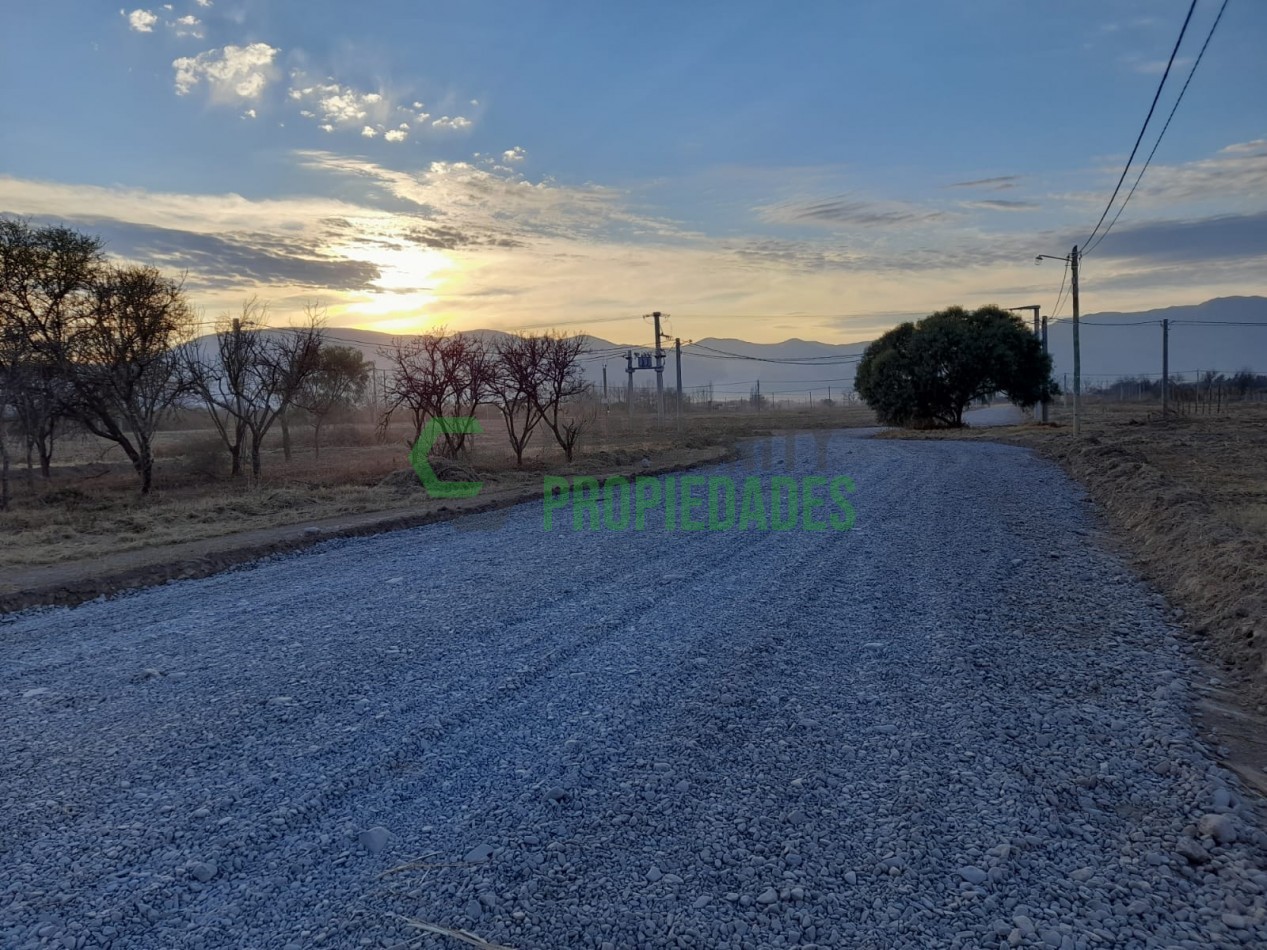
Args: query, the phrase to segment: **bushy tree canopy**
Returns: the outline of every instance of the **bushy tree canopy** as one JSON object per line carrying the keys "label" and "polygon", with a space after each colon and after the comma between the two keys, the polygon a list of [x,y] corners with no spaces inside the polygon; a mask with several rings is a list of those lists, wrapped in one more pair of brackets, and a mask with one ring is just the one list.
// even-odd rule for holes
{"label": "bushy tree canopy", "polygon": [[991,304],[972,311],[957,306],[935,313],[916,323],[904,323],[883,335],[866,349],[856,375],[855,388],[883,423],[911,427],[962,426],[964,410],[975,400],[1000,392],[1016,404],[1027,408],[1056,393],[1051,377],[1051,361],[1019,316]]}

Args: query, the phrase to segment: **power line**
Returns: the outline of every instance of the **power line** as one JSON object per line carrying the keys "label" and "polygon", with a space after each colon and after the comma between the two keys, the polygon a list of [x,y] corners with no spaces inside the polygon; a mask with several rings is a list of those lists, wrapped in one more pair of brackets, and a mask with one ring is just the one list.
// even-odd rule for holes
{"label": "power line", "polygon": [[1065,293],[1066,282],[1069,274],[1069,262],[1066,260],[1061,283],[1055,307],[1052,310],[1049,322],[1054,321],[1058,315],[1063,304]]}
{"label": "power line", "polygon": [[1267,328],[1267,321],[1207,321],[1193,320],[1189,321],[1181,320],[1170,320],[1172,326],[1178,325],[1185,326],[1251,326],[1263,328]]}
{"label": "power line", "polygon": [[706,352],[693,354],[699,358],[720,358],[792,365],[837,365],[861,359],[861,355],[840,354],[811,357],[787,357],[783,358],[761,357],[739,354],[697,343],[688,344]]}
{"label": "power line", "polygon": [[[1126,322],[1109,322],[1089,321],[1085,319],[1080,319],[1080,325],[1085,326],[1112,327],[1130,327],[1148,325],[1159,325],[1162,323],[1161,319]],[[1049,325],[1072,322],[1072,318],[1065,318],[1057,320],[1049,320]]]}
{"label": "power line", "polygon": [[1090,252],[1109,234],[1136,191],[1160,144],[1178,108],[1201,61],[1228,4],[1229,0],[1224,0],[1215,18],[1174,104],[1145,162],[1141,168],[1130,190],[1109,225],[1094,243],[1088,247],[1084,247],[1083,254]]}
{"label": "power line", "polygon": [[1192,0],[1180,32],[1158,85],[1148,112],[1117,184],[1100,218],[1092,232],[1082,243],[1082,247],[1086,247],[1097,234],[1113,206],[1128,173],[1154,112],[1161,93],[1196,7],[1198,0]]}

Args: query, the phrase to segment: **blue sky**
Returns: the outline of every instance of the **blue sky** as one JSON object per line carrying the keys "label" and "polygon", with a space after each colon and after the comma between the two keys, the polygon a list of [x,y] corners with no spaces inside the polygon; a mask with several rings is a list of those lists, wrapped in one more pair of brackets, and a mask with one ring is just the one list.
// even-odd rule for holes
{"label": "blue sky", "polygon": [[[614,337],[642,335],[641,312],[668,310],[683,337],[863,339],[902,318],[953,304],[1056,302],[1059,264],[1033,265],[1035,253],[1063,253],[1091,230],[1121,170],[1187,8],[1187,0],[875,2],[307,2],[184,0],[140,6],[45,0],[8,11],[0,57],[0,211],[64,222],[104,236],[112,253],[187,274],[188,290],[210,321],[257,292],[283,323],[313,300],[327,305],[332,323],[410,333],[441,322],[453,328],[567,326]],[[1140,190],[1114,231],[1086,261],[1085,310],[1131,310],[1262,291],[1267,255],[1267,3],[1233,0]],[[1159,127],[1218,8],[1218,0],[1201,0],[1159,109]]]}

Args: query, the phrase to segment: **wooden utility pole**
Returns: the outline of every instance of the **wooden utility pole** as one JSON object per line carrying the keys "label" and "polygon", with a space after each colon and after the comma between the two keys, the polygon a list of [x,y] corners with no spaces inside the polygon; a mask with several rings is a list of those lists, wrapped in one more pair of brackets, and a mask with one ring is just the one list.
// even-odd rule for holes
{"label": "wooden utility pole", "polygon": [[679,430],[681,426],[681,420],[683,407],[682,405],[683,397],[681,343],[680,338],[675,338],[676,382],[676,417]]}
{"label": "wooden utility pole", "polygon": [[663,381],[664,359],[665,353],[661,346],[662,333],[661,328],[662,312],[656,311],[653,314],[655,338],[655,363],[654,368],[656,373],[657,395],[657,408],[659,423],[663,426],[664,418],[664,398]]}
{"label": "wooden utility pole", "polygon": [[605,407],[608,400],[608,389],[607,368],[605,363],[602,368],[603,390],[603,403]]}
{"label": "wooden utility pole", "polygon": [[626,355],[627,365],[627,401],[628,413],[632,418],[634,410],[634,378],[633,351],[629,350]]}
{"label": "wooden utility pole", "polygon": [[1073,314],[1072,325],[1074,386],[1074,434],[1077,438],[1081,433],[1081,368],[1079,326],[1080,320],[1079,273],[1079,255],[1078,246],[1074,245],[1070,256],[1071,276],[1071,293]]}
{"label": "wooden utility pole", "polygon": [[1162,322],[1163,333],[1162,338],[1162,373],[1161,386],[1163,418],[1165,418],[1168,412],[1168,339],[1169,321],[1166,317]]}

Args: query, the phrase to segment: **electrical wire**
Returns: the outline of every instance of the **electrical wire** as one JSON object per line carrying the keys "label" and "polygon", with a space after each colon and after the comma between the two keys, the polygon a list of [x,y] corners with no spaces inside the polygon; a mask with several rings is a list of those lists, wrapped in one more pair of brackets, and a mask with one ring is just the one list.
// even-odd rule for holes
{"label": "electrical wire", "polygon": [[1158,85],[1148,112],[1116,186],[1100,218],[1092,232],[1081,244],[1084,248],[1093,240],[1110,212],[1124,182],[1153,115],[1158,101],[1196,7],[1198,0],[1192,0],[1178,37]]}
{"label": "electrical wire", "polygon": [[1111,221],[1095,242],[1089,246],[1084,246],[1083,255],[1094,250],[1110,232],[1135,193],[1159,146],[1185,94],[1227,7],[1229,0],[1223,1],[1196,58],[1162,128],[1160,133],[1138,174],[1130,190]]}
{"label": "electrical wire", "polygon": [[1056,304],[1052,311],[1049,320],[1050,323],[1058,316],[1064,300],[1066,283],[1069,273],[1070,263],[1066,260]]}
{"label": "electrical wire", "polygon": [[789,357],[785,358],[759,357],[735,353],[715,348],[699,343],[692,343],[688,345],[708,352],[692,354],[699,358],[723,358],[791,365],[836,365],[861,359],[861,355],[826,355],[814,357]]}

